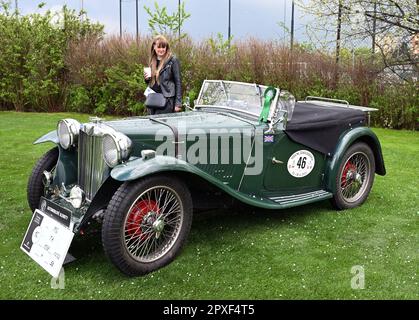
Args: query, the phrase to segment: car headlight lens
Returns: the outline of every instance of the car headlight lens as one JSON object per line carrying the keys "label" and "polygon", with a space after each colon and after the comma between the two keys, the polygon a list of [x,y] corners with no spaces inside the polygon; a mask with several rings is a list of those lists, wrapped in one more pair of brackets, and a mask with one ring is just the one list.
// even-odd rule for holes
{"label": "car headlight lens", "polygon": [[80,127],[80,123],[77,121],[73,119],[63,119],[58,122],[57,129],[57,133],[59,140],[59,142],[62,148],[67,149],[72,145],[76,143],[77,143],[79,132]]}
{"label": "car headlight lens", "polygon": [[71,189],[70,194],[70,200],[69,200],[73,207],[77,209],[81,207],[85,199],[85,194],[83,190],[78,186],[75,186]]}
{"label": "car headlight lens", "polygon": [[128,137],[121,133],[117,132],[112,132],[114,133],[109,133],[105,134],[103,139],[102,148],[104,159],[107,165],[112,168],[119,164],[120,162],[128,159],[131,151],[132,142]]}

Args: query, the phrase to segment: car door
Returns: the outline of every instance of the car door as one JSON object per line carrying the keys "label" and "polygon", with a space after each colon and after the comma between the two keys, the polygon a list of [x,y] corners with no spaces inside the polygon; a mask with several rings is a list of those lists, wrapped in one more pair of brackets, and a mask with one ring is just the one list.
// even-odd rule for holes
{"label": "car door", "polygon": [[265,134],[263,138],[264,144],[265,167],[263,181],[264,188],[269,191],[274,191],[279,194],[285,194],[290,193],[294,194],[308,192],[321,189],[323,184],[324,176],[325,156],[322,154],[308,147],[298,143],[293,142],[283,131],[278,131],[270,137]]}

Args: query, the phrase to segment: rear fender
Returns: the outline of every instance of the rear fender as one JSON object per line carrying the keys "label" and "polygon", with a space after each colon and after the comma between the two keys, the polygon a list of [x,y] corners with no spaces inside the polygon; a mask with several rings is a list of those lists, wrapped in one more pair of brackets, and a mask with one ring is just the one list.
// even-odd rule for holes
{"label": "rear fender", "polygon": [[370,128],[364,127],[357,127],[359,128],[352,129],[344,133],[340,141],[335,150],[334,155],[328,162],[326,166],[325,176],[326,180],[326,189],[334,194],[337,190],[336,177],[339,173],[339,167],[346,150],[353,144],[357,142],[364,142],[370,147],[373,152],[376,166],[375,173],[381,175],[385,175],[386,171],[380,143],[376,135]]}

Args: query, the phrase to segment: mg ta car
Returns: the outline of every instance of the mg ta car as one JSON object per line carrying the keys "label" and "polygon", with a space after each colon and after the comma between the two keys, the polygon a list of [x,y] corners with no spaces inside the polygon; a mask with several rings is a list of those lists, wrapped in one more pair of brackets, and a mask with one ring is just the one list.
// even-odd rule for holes
{"label": "mg ta car", "polygon": [[375,174],[385,175],[385,168],[379,139],[368,126],[369,113],[375,109],[351,105],[344,101],[313,97],[297,102],[289,92],[277,88],[254,84],[215,80],[205,80],[193,108],[187,105],[186,112],[135,117],[109,121],[93,118],[87,123],[80,123],[73,119],[64,119],[58,122],[57,129],[36,140],[35,144],[50,142],[56,145],[39,159],[28,181],[27,194],[29,205],[33,212],[51,217],[73,234],[81,232],[92,219],[100,221],[104,252],[111,262],[122,272],[130,276],[143,275],[169,264],[179,253],[184,245],[191,227],[193,212],[201,208],[218,208],[234,202],[277,211],[328,199],[337,210],[356,208],[366,200],[372,188]]}

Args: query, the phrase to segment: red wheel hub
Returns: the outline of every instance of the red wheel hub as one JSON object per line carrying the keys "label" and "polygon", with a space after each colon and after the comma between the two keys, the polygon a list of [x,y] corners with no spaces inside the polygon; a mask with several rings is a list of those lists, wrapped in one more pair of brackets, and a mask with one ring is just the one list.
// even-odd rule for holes
{"label": "red wheel hub", "polygon": [[[158,215],[160,210],[155,200],[141,200],[136,203],[131,210],[128,215],[127,221],[125,229],[129,235],[141,236],[141,237],[146,239],[147,235],[143,235],[142,227],[144,218],[150,214],[150,213],[154,213],[156,218]],[[154,219],[151,216],[150,219]]]}
{"label": "red wheel hub", "polygon": [[348,173],[351,172],[356,173],[357,169],[357,168],[353,163],[349,162],[347,162],[343,170],[341,178],[341,186],[344,187],[350,182],[350,179],[348,179]]}

